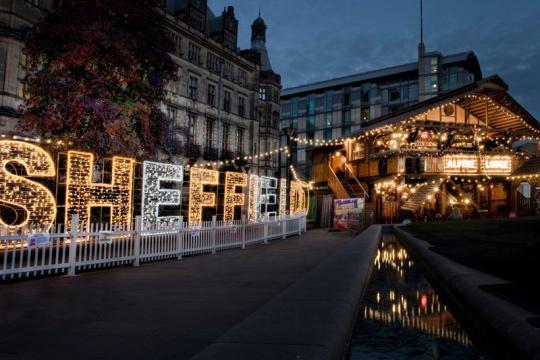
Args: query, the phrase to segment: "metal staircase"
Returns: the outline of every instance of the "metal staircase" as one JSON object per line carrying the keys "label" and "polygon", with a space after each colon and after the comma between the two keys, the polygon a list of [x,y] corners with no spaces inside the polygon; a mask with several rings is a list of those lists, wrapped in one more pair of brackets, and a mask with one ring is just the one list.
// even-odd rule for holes
{"label": "metal staircase", "polygon": [[425,184],[415,189],[416,190],[409,198],[401,207],[402,209],[407,210],[414,212],[418,211],[426,200],[428,195],[432,195],[434,184]]}

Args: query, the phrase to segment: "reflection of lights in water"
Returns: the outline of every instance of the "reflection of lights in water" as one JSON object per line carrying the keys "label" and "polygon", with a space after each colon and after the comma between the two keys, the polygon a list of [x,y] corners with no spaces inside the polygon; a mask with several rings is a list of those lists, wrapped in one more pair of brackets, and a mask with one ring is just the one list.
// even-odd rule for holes
{"label": "reflection of lights in water", "polygon": [[386,355],[381,358],[416,358],[402,355],[423,348],[427,353],[435,345],[439,351],[454,353],[455,358],[476,359],[476,353],[469,338],[425,278],[419,272],[418,268],[407,252],[397,241],[393,235],[384,235],[374,261],[374,270],[363,300],[363,306],[357,326],[351,342],[351,355],[353,359],[380,352]]}

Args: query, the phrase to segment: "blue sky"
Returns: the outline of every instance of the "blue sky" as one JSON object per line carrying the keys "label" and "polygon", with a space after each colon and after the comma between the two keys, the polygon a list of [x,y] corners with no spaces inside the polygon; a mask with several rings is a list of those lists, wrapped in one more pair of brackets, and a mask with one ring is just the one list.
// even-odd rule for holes
{"label": "blue sky", "polygon": [[[416,60],[419,37],[419,0],[208,0],[209,5],[216,14],[220,13],[225,5],[235,6],[236,15],[239,20],[239,47],[249,48],[251,22],[257,17],[259,6],[268,28],[267,41],[271,61],[275,71],[281,74],[284,87],[289,87]],[[472,50],[478,55],[484,76],[498,74],[510,85],[510,93],[528,109],[540,121],[540,0],[424,0],[424,41],[428,51],[436,50],[446,54]]]}

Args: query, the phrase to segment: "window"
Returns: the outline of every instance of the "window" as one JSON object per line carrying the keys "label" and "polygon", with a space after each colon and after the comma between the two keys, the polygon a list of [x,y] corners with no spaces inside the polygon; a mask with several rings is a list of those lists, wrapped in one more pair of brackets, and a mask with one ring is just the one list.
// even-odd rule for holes
{"label": "window", "polygon": [[236,137],[237,153],[240,154],[244,154],[244,135],[245,129],[239,127],[237,128]]}
{"label": "window", "polygon": [[388,90],[389,94],[389,101],[391,102],[400,100],[401,96],[400,88],[396,87],[392,88],[391,88]]}
{"label": "window", "polygon": [[245,115],[245,98],[243,97],[239,97],[238,115],[242,117],[246,116]]}
{"label": "window", "polygon": [[308,115],[307,128],[309,130],[313,130],[315,127],[315,115]]}
{"label": "window", "polygon": [[342,128],[342,136],[349,136],[351,133],[351,127],[349,126],[345,126],[343,127]]}
{"label": "window", "polygon": [[207,103],[211,106],[215,106],[216,88],[216,86],[212,84],[208,83],[207,94]]}
{"label": "window", "polygon": [[333,95],[333,104],[334,108],[337,107],[339,107],[342,103],[343,98],[343,94],[339,93]]}
{"label": "window", "polygon": [[351,111],[349,110],[342,112],[342,125],[350,125],[351,123]]}
{"label": "window", "polygon": [[223,72],[222,76],[227,79],[232,79],[233,75],[233,67],[231,63],[225,62],[223,64]]}
{"label": "window", "polygon": [[231,110],[231,93],[228,91],[224,91],[224,97],[223,106],[223,110],[230,112]]}
{"label": "window", "polygon": [[26,96],[26,86],[24,82],[25,73],[26,73],[27,58],[25,54],[21,52],[21,55],[19,59],[18,75],[17,92],[17,96],[21,98],[27,97]]}
{"label": "window", "polygon": [[191,61],[195,62],[200,63],[200,59],[201,49],[200,47],[191,42],[189,43],[188,52],[188,59]]}
{"label": "window", "polygon": [[238,81],[240,85],[245,86],[247,83],[247,75],[246,71],[239,69],[238,70]]}
{"label": "window", "polygon": [[207,68],[211,71],[215,73],[219,73],[220,71],[220,58],[216,55],[210,52],[208,52],[207,55]]}
{"label": "window", "polygon": [[179,57],[182,56],[182,51],[181,47],[182,43],[182,37],[175,33],[169,30],[168,35],[174,47],[173,54]]}
{"label": "window", "polygon": [[292,105],[290,101],[285,101],[281,103],[281,111],[282,115],[287,115],[291,112],[292,106]]}
{"label": "window", "polygon": [[365,107],[361,109],[361,117],[362,121],[369,121],[370,119],[370,111],[369,107]]}
{"label": "window", "polygon": [[259,90],[259,99],[265,101],[268,99],[267,88],[261,87]]}
{"label": "window", "polygon": [[214,147],[214,134],[215,120],[211,118],[207,118],[206,121],[206,147],[209,149]]}
{"label": "window", "polygon": [[229,139],[230,125],[226,123],[223,123],[222,142],[222,147],[223,151],[229,151]]}
{"label": "window", "polygon": [[324,140],[331,140],[332,138],[332,128],[326,128],[324,131],[323,137],[324,135]]}
{"label": "window", "polygon": [[343,96],[343,106],[350,106],[351,102],[351,94],[349,93],[345,93]]}
{"label": "window", "polygon": [[191,75],[189,83],[188,96],[191,99],[196,101],[198,97],[198,80],[196,77],[192,77]]}
{"label": "window", "polygon": [[188,113],[187,115],[188,135],[188,143],[194,143],[195,141],[196,127],[196,114],[194,113]]}
{"label": "window", "polygon": [[316,109],[320,109],[324,107],[324,95],[321,95],[316,97],[315,105]]}
{"label": "window", "polygon": [[176,120],[177,112],[177,108],[167,107],[167,118],[173,121]]}

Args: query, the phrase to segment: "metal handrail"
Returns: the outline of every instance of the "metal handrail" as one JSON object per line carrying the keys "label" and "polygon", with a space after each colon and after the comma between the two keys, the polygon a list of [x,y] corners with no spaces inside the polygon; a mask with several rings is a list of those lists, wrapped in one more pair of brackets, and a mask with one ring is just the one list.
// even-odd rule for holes
{"label": "metal handrail", "polygon": [[352,169],[348,163],[345,163],[345,166],[346,168],[350,173],[354,179],[361,188],[364,193],[365,196],[369,198],[369,195],[365,189],[354,174],[354,173],[352,170]]}

